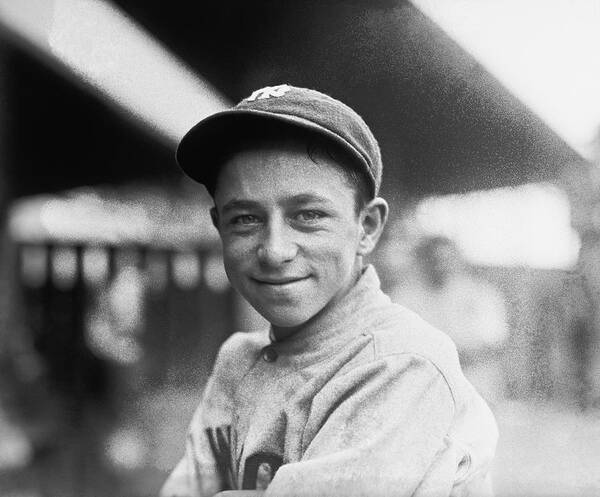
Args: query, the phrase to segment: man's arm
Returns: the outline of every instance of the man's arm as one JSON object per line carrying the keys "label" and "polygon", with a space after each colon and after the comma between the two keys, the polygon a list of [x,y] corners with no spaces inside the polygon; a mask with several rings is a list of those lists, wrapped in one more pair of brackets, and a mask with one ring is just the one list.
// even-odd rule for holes
{"label": "man's arm", "polygon": [[254,490],[232,490],[220,492],[213,497],[260,497],[264,495],[264,491]]}
{"label": "man's arm", "polygon": [[184,456],[170,476],[161,490],[160,497],[211,497],[222,490],[235,487],[233,469],[230,463],[231,446],[231,423],[232,415],[231,400],[240,378],[247,370],[249,361],[253,360],[253,356],[242,354],[248,347],[248,333],[235,333],[226,340],[218,354],[210,377],[207,383],[201,403],[194,416],[188,432]]}
{"label": "man's arm", "polygon": [[[231,343],[231,339],[222,346],[218,355],[212,372],[207,382],[201,402],[194,415],[189,427],[186,439],[184,455],[170,475],[159,493],[159,497],[212,497],[218,492],[228,487],[228,467],[223,462],[221,452],[229,453],[229,447],[224,447],[228,442],[227,429],[230,424],[229,399],[232,380],[229,374],[232,370],[227,363],[228,354],[227,345]],[[209,428],[215,431],[213,437]]]}
{"label": "man's arm", "polygon": [[398,354],[364,365],[330,382],[314,399],[303,437],[305,446],[304,455],[301,461],[285,465],[279,469],[264,496],[295,496],[368,496],[376,497],[433,495],[439,496],[450,495],[459,461],[448,435],[455,411],[453,397],[443,376],[431,362],[421,356]]}
{"label": "man's arm", "polygon": [[184,455],[167,479],[159,493],[159,497],[211,497],[222,489],[220,473],[212,451],[206,440],[207,438],[203,428],[203,415],[204,401],[195,414],[189,429],[186,441]]}

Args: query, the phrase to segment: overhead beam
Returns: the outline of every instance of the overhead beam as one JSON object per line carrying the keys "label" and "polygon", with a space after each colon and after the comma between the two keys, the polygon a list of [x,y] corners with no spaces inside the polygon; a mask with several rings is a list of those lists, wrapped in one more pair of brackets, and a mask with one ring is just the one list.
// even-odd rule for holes
{"label": "overhead beam", "polygon": [[192,124],[202,118],[228,106],[228,101],[207,82],[194,73],[133,21],[110,3],[102,0],[30,0],[23,2],[0,0],[0,28],[15,41],[33,50],[56,68],[106,97],[134,120],[138,120],[169,143],[174,144]]}

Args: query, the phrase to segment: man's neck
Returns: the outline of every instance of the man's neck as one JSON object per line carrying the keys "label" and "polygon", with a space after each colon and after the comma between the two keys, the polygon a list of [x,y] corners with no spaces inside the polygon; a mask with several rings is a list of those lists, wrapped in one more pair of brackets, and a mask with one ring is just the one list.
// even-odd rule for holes
{"label": "man's neck", "polygon": [[339,304],[357,283],[366,268],[361,265],[353,274],[348,284],[343,287],[322,309],[305,322],[297,326],[291,327],[281,327],[271,324],[270,340],[280,342],[286,340],[303,330],[312,325],[316,322],[325,319],[327,315],[333,312]]}

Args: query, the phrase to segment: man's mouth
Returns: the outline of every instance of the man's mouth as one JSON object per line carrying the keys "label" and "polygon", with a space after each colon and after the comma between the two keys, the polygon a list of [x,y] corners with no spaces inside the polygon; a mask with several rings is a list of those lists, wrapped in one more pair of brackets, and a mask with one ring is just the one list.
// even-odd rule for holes
{"label": "man's mouth", "polygon": [[279,286],[283,287],[287,285],[290,285],[294,283],[302,281],[308,278],[308,276],[303,276],[299,277],[295,277],[273,278],[268,278],[264,277],[254,278],[252,279],[257,283],[263,285],[275,286]]}

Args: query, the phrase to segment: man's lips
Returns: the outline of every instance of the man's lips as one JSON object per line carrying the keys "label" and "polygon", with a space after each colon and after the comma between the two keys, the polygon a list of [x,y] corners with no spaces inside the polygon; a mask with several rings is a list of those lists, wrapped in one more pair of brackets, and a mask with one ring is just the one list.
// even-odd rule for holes
{"label": "man's lips", "polygon": [[309,278],[309,276],[303,276],[299,277],[272,278],[261,277],[257,278],[252,278],[255,282],[262,285],[279,286],[283,286],[302,281]]}

